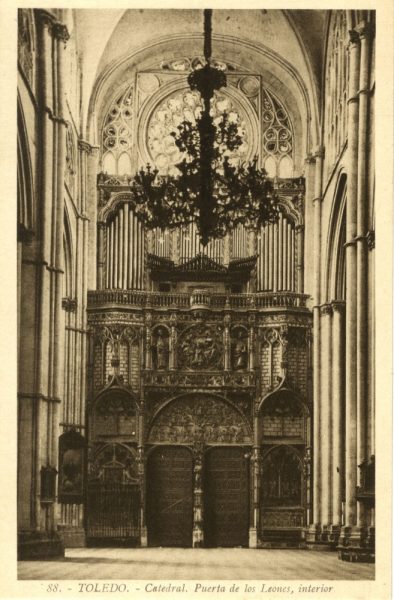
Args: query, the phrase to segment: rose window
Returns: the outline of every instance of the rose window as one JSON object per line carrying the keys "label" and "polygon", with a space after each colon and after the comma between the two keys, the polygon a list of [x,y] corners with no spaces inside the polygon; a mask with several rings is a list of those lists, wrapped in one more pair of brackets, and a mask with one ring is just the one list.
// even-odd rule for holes
{"label": "rose window", "polygon": [[[186,121],[194,124],[197,118],[201,115],[202,105],[199,93],[194,91],[186,90],[174,94],[162,101],[153,113],[149,121],[147,131],[147,147],[153,163],[161,173],[176,175],[177,171],[175,165],[181,161],[183,157],[176,145],[172,133],[178,133],[178,127],[182,122]],[[238,124],[238,132],[244,141],[235,153],[228,150],[229,160],[235,165],[251,159],[250,153],[249,136],[247,131],[246,118],[230,97],[221,93],[216,93],[212,101],[211,113],[214,118],[215,126],[220,123],[225,112],[228,116],[229,121]]]}

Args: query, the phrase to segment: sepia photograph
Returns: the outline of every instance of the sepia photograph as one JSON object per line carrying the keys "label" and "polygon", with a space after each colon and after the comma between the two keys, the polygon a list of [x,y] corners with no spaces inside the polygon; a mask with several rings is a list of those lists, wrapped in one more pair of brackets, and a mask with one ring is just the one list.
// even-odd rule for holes
{"label": "sepia photograph", "polygon": [[[17,458],[16,463],[17,581],[45,581],[42,598],[58,592],[133,595],[173,598],[187,594],[243,598],[333,597],[335,582],[360,582],[366,591],[375,581],[375,483],[375,460],[391,464],[391,444],[386,458],[376,452],[377,428],[376,356],[375,159],[376,116],[375,79],[377,10],[336,5],[333,9],[227,5],[176,8],[108,7],[75,8],[66,0],[60,8],[15,7],[16,163],[17,246]],[[390,194],[376,200],[380,212],[393,201]],[[380,600],[389,597],[389,586],[379,595],[368,597]],[[391,263],[391,239],[386,260]]]}

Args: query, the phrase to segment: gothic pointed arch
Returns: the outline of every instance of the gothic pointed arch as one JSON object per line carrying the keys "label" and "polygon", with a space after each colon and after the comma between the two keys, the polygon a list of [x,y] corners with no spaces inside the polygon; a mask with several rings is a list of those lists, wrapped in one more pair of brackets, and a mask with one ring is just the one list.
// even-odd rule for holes
{"label": "gothic pointed arch", "polygon": [[33,173],[31,156],[25,119],[21,100],[18,93],[17,110],[17,195],[18,200],[17,209],[19,236],[23,238],[23,234],[32,234],[34,227],[34,203],[35,205],[34,190]]}
{"label": "gothic pointed arch", "polygon": [[327,248],[325,275],[323,279],[327,288],[323,292],[323,296],[328,302],[332,300],[339,300],[344,301],[346,296],[345,289],[345,253],[346,203],[347,177],[345,172],[341,172],[338,178],[331,211],[329,229],[328,227]]}
{"label": "gothic pointed arch", "polygon": [[64,223],[63,246],[64,263],[63,294],[63,298],[66,298],[70,300],[74,297],[74,274],[73,261],[74,255],[72,233],[67,208],[64,209]]}
{"label": "gothic pointed arch", "polygon": [[117,440],[124,440],[136,442],[138,434],[138,419],[139,405],[137,397],[130,388],[123,385],[115,375],[103,390],[97,394],[89,406],[88,410],[89,416],[89,437],[90,441],[98,442],[110,439]]}

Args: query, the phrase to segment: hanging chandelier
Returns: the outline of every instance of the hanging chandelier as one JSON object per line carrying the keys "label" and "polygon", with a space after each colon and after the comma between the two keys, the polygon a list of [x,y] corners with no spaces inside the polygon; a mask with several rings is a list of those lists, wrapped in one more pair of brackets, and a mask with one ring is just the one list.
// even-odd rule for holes
{"label": "hanging chandelier", "polygon": [[184,157],[176,166],[178,175],[160,175],[158,169],[148,164],[145,169],[141,168],[130,183],[135,212],[147,229],[184,227],[192,222],[196,223],[204,247],[211,239],[220,238],[240,224],[248,228],[258,228],[277,219],[279,212],[273,186],[264,169],[259,169],[257,156],[250,162],[235,166],[230,158],[243,143],[238,124],[230,120],[225,112],[216,126],[211,111],[211,101],[216,91],[226,86],[226,74],[211,65],[212,43],[212,10],[206,9],[204,13],[204,66],[191,72],[188,78],[189,89],[198,91],[201,96],[203,107],[201,115],[194,123],[183,121],[178,127],[178,133],[172,133],[176,146]]}

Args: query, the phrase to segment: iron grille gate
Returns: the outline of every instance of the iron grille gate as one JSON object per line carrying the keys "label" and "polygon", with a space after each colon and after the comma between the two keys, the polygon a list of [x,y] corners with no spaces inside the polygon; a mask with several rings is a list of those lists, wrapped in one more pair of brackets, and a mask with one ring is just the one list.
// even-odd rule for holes
{"label": "iron grille gate", "polygon": [[106,545],[110,544],[123,545],[135,545],[139,542],[140,534],[140,489],[138,484],[133,483],[92,481],[88,483],[87,506],[87,540],[89,545]]}

